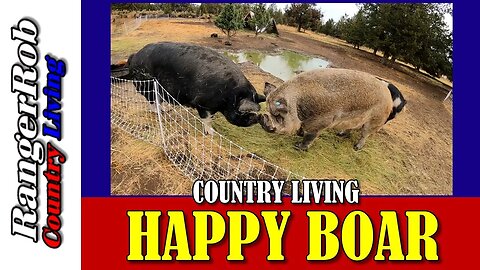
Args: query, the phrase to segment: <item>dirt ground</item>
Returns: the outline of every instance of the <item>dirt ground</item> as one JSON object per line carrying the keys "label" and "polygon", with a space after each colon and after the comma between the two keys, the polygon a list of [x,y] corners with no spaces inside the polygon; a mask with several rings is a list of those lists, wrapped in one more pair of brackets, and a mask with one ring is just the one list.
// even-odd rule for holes
{"label": "dirt ground", "polygon": [[[251,32],[240,31],[232,40],[232,46],[223,45],[226,37],[214,24],[203,20],[191,19],[154,19],[141,22],[123,19],[112,22],[111,63],[125,59],[148,43],[163,41],[172,41],[193,43],[221,50],[256,50],[267,52],[286,49],[326,59],[335,67],[361,70],[384,78],[396,85],[402,92],[408,102],[405,111],[369,139],[376,142],[371,144],[383,147],[377,152],[386,155],[380,157],[382,164],[388,168],[389,173],[377,172],[377,181],[363,181],[362,192],[369,194],[452,194],[452,100],[443,101],[450,88],[449,84],[415,71],[406,65],[396,64],[391,68],[380,63],[381,57],[375,56],[367,49],[358,50],[341,40],[312,32],[298,33],[295,28],[279,25],[280,36],[264,35],[257,37]],[[119,130],[114,129],[112,135],[112,167],[112,194],[189,194],[191,185],[183,183],[169,185],[157,184],[169,180],[169,175],[161,171],[172,166],[160,152],[154,152],[156,159],[142,160],[143,167],[161,167],[158,172],[149,172],[148,176],[155,175],[156,180],[140,181],[133,172],[123,172],[122,168],[128,164],[130,157],[122,161],[120,155],[125,155],[120,149],[133,140]],[[258,91],[262,93],[264,81],[279,83],[278,79],[250,64],[243,64],[242,70]],[[341,172],[328,171],[327,177],[357,177],[347,169]],[[362,170],[367,172],[376,165],[356,162],[348,166],[366,166]],[[218,33],[220,38],[210,38],[211,33]],[[146,152],[148,146],[142,146]],[[370,155],[376,153],[366,151]]]}

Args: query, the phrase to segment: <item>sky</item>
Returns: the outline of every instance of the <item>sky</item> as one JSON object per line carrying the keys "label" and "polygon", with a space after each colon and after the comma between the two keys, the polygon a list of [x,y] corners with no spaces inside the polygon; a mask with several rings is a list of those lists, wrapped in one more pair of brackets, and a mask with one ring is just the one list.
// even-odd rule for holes
{"label": "sky", "polygon": [[[334,20],[335,21],[337,21],[345,14],[349,15],[350,17],[354,15],[358,10],[358,8],[355,3],[317,3],[316,6],[319,7],[324,15],[323,20],[326,21],[330,19],[330,18]],[[278,3],[276,5],[284,10],[287,5],[290,5],[286,3]]]}

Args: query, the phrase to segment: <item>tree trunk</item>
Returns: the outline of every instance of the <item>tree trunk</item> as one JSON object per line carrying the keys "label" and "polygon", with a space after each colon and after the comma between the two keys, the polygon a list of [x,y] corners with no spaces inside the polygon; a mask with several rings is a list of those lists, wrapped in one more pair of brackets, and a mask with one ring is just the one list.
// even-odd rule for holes
{"label": "tree trunk", "polygon": [[297,31],[300,32],[301,32],[301,24],[299,23]]}
{"label": "tree trunk", "polygon": [[383,57],[382,56],[382,61],[381,61],[383,65],[387,65],[389,56],[388,53],[385,53]]}
{"label": "tree trunk", "polygon": [[375,48],[373,52],[373,53],[376,57],[377,54],[377,50],[379,50]]}

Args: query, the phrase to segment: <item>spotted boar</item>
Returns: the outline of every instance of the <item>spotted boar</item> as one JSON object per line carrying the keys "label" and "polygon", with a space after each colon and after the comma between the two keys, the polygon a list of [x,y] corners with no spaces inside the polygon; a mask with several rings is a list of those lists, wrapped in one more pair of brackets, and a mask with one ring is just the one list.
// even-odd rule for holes
{"label": "spotted boar", "polygon": [[[136,53],[130,56],[126,65],[111,65],[112,70],[127,66],[130,73],[121,77],[132,79],[146,79],[150,77],[156,78],[169,94],[177,100],[182,105],[195,108],[204,122],[204,131],[212,134],[211,119],[212,115],[218,112],[222,113],[231,124],[244,127],[257,123],[258,117],[256,113],[261,109],[259,103],[265,101],[265,96],[256,93],[255,89],[245,76],[238,66],[224,55],[205,47],[190,44],[167,42],[162,42],[147,45]],[[155,103],[155,94],[147,89],[153,89],[153,85],[137,84],[137,91],[144,95],[146,99],[152,103]]]}
{"label": "spotted boar", "polygon": [[321,131],[328,128],[338,130],[340,135],[347,135],[350,130],[361,129],[361,136],[358,142],[353,146],[356,151],[363,147],[368,136],[377,131],[385,124],[401,112],[406,102],[402,94],[393,84],[367,73],[353,70],[328,68],[301,73],[278,87],[266,82],[264,92],[267,99],[267,114],[259,115],[259,122],[265,131],[283,134],[296,134],[303,136],[303,140],[295,144],[295,148],[306,151]]}

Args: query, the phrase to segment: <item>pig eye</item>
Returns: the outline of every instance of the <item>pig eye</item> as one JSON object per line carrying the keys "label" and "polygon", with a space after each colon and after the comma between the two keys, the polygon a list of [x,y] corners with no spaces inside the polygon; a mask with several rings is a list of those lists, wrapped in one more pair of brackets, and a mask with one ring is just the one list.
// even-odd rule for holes
{"label": "pig eye", "polygon": [[280,107],[281,105],[282,104],[278,101],[274,101],[276,102],[274,103],[276,107]]}

